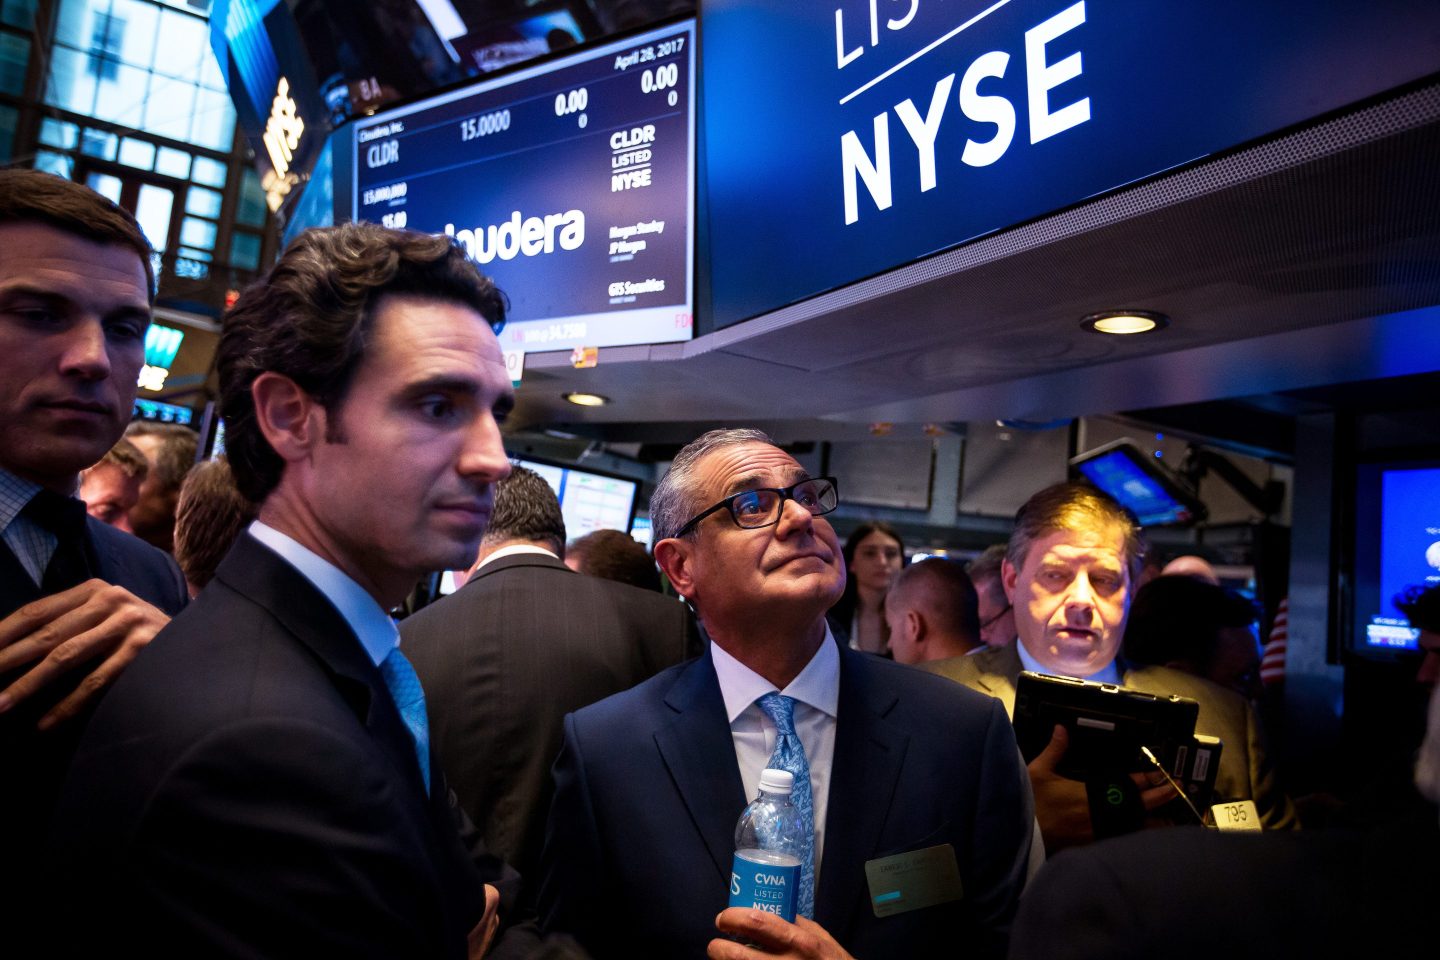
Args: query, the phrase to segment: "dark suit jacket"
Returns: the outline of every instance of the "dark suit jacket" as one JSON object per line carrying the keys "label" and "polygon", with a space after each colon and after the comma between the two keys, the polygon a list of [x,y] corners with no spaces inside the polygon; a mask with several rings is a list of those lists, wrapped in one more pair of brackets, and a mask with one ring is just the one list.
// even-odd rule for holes
{"label": "dark suit jacket", "polygon": [[[41,735],[35,725],[43,714],[69,694],[88,670],[81,668],[74,677],[0,717],[0,762],[5,786],[0,789],[0,843],[12,868],[0,872],[0,902],[16,905],[15,897],[34,895],[36,886],[33,865],[39,858],[45,823],[53,808],[62,778],[85,724],[80,720]],[[124,588],[170,615],[178,613],[187,603],[187,592],[180,570],[169,556],[137,538],[89,517],[86,524],[94,550],[96,577]],[[43,594],[7,546],[0,541],[0,621]],[[0,675],[0,689],[6,688],[25,670]],[[26,913],[26,908],[15,906],[16,916]]]}
{"label": "dark suit jacket", "polygon": [[401,623],[403,649],[415,667],[425,689],[433,743],[448,778],[466,812],[482,831],[487,849],[515,865],[526,880],[535,878],[553,786],[549,770],[560,747],[564,714],[628,688],[699,652],[699,637],[686,607],[675,599],[624,584],[576,573],[555,558],[534,554],[505,556],[481,568],[458,592],[427,607]]}
{"label": "dark suit jacket", "polygon": [[1228,834],[1189,827],[1142,832],[1065,851],[1046,864],[1030,887],[1015,921],[1011,960],[1187,960],[1358,957],[1420,957],[1434,954],[1432,911],[1440,892],[1435,864],[1440,855],[1433,807],[1429,822],[1415,830],[1388,832],[1307,831],[1294,833]]}
{"label": "dark suit jacket", "polygon": [[484,910],[481,878],[459,838],[442,776],[426,797],[412,743],[378,670],[336,608],[289,564],[247,534],[242,536],[202,595],[152,642],[111,691],[90,723],[66,782],[52,835],[52,861],[72,916],[85,919],[63,928],[69,952],[224,957],[464,957],[467,933]]}
{"label": "dark suit jacket", "polygon": [[[823,858],[815,901],[815,920],[860,960],[879,957],[918,958],[958,950],[968,957],[1000,956],[1027,865],[1034,811],[1011,727],[998,704],[906,667],[842,648],[837,726]],[[709,654],[567,717],[564,747],[555,769],[557,791],[547,834],[541,895],[542,924],[572,934],[598,958],[633,956],[699,958],[715,934],[714,916],[727,905],[735,824],[746,802],[717,677]],[[864,864],[872,859],[947,843],[955,848],[965,898],[879,920],[870,907]]]}
{"label": "dark suit jacket", "polygon": [[[1281,789],[1267,751],[1254,709],[1239,695],[1199,677],[1162,666],[1149,666],[1124,669],[1121,682],[1126,687],[1160,695],[1176,694],[1199,702],[1196,733],[1219,737],[1224,743],[1215,787],[1217,799],[1253,799],[1266,829],[1294,829],[1299,823],[1291,800]],[[1016,682],[1023,667],[1015,643],[971,655],[920,664],[925,669],[1002,700],[1008,713],[1013,714]]]}

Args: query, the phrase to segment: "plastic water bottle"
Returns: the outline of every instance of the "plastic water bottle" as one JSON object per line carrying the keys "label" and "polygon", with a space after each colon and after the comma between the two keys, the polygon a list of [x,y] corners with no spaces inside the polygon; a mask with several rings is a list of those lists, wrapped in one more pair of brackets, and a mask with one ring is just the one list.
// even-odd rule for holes
{"label": "plastic water bottle", "polygon": [[805,833],[800,813],[790,799],[794,776],[785,770],[765,769],[761,775],[758,796],[743,811],[736,828],[729,905],[754,908],[777,914],[790,922],[795,921],[801,862]]}

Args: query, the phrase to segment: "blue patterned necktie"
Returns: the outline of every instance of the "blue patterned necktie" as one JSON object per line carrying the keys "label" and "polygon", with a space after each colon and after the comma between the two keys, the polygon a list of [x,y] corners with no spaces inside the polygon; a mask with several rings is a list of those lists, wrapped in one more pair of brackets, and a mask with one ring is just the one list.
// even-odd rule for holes
{"label": "blue patterned necktie", "polygon": [[420,770],[428,795],[430,788],[429,746],[428,722],[423,691],[417,675],[406,657],[397,646],[380,664],[380,671],[403,720],[413,739]]}
{"label": "blue patterned necktie", "polygon": [[791,798],[803,820],[806,837],[804,850],[801,856],[800,879],[796,908],[798,914],[810,919],[814,917],[814,844],[815,832],[813,802],[809,765],[801,742],[795,730],[793,716],[795,699],[776,693],[768,693],[756,702],[775,724],[777,731],[775,749],[767,767],[791,772],[795,780]]}

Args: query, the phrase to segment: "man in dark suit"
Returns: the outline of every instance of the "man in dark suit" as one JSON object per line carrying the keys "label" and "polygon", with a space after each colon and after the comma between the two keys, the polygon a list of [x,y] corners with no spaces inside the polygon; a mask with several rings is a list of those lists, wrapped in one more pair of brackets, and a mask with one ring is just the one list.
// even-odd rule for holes
{"label": "man in dark suit", "polygon": [[[837,505],[833,480],[812,477],[758,430],[724,430],[707,433],[680,452],[650,503],[657,559],[677,590],[691,602],[711,643],[705,655],[567,717],[543,859],[542,920],[550,928],[571,933],[596,956],[733,957],[918,957],[947,945],[973,956],[999,956],[1027,865],[1034,815],[1012,731],[999,704],[903,666],[842,648],[830,636],[824,616],[843,588],[842,550],[824,515]],[[796,925],[754,909],[726,908],[737,820],[765,767],[780,764],[795,774],[795,798],[808,829],[799,871]],[[891,890],[896,874],[909,874],[917,884],[906,892]],[[716,929],[755,943],[755,948],[714,937]]]}
{"label": "man in dark suit", "polygon": [[[926,664],[922,667],[997,698],[1013,713],[1017,680],[1022,669],[1116,684],[1149,693],[1189,697],[1200,703],[1195,732],[1219,737],[1224,743],[1216,785],[1217,799],[1254,801],[1266,829],[1287,829],[1297,825],[1293,805],[1278,785],[1253,708],[1239,695],[1206,680],[1163,666],[1129,667],[1117,659],[1136,578],[1142,561],[1138,523],[1117,503],[1092,486],[1064,482],[1039,491],[1020,509],[1002,570],[1002,582],[1014,609],[1019,643]],[[1068,745],[1062,732],[1029,766],[1046,848],[1053,850],[1090,840],[1092,832],[1084,785],[1058,776],[1053,770]],[[1142,774],[1142,800],[1149,810],[1175,799],[1171,788]]]}
{"label": "man in dark suit", "polygon": [[239,489],[261,509],[202,595],[158,637],[117,684],[88,728],[66,782],[53,841],[54,870],[70,884],[69,907],[85,921],[61,929],[67,952],[244,957],[476,957],[494,932],[496,891],[487,887],[459,837],[447,787],[428,747],[423,698],[387,612],[426,571],[463,565],[474,556],[490,507],[491,485],[509,471],[498,426],[514,400],[492,325],[504,321],[503,297],[448,239],[352,224],[303,234],[262,282],[247,290],[226,318],[217,356],[230,462]]}
{"label": "man in dark suit", "polygon": [[78,474],[101,459],[118,440],[131,413],[152,301],[149,245],[132,217],[84,186],[34,171],[0,171],[0,771],[0,843],[8,864],[0,883],[0,899],[15,916],[29,915],[28,899],[40,895],[35,866],[42,832],[86,713],[137,653],[186,601],[174,562],[141,541],[87,516],[84,503],[75,498]]}
{"label": "man in dark suit", "polygon": [[461,589],[407,618],[401,625],[402,645],[424,686],[436,752],[463,808],[482,832],[487,848],[531,879],[538,867],[545,821],[553,791],[549,770],[560,745],[565,714],[628,688],[698,652],[699,638],[685,605],[658,593],[573,572],[564,564],[565,524],[555,492],[539,474],[518,466],[496,486],[494,510],[481,544],[477,565]]}

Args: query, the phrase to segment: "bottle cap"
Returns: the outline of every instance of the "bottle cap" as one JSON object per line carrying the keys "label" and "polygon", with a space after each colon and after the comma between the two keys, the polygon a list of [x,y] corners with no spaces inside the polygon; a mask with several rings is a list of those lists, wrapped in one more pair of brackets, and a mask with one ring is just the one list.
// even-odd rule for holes
{"label": "bottle cap", "polygon": [[793,774],[784,770],[768,768],[763,770],[760,778],[759,789],[763,792],[773,794],[781,794],[788,795],[792,792],[794,780]]}

